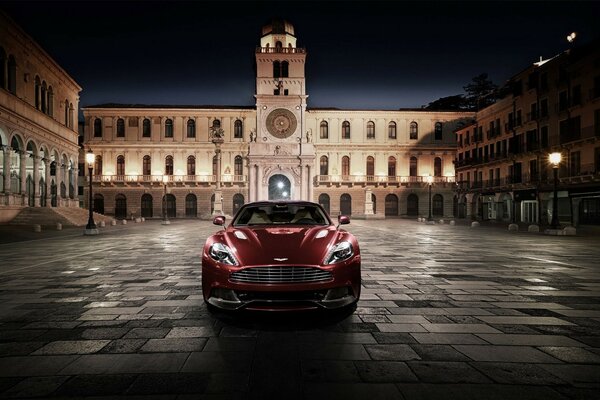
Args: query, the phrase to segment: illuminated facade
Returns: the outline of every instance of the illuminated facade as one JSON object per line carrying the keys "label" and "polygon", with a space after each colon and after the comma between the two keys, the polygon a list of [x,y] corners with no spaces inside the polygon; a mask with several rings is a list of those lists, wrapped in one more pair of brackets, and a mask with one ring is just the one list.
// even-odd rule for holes
{"label": "illuminated facade", "polygon": [[78,122],[77,115],[80,87],[48,54],[7,16],[0,11],[0,223],[11,219],[24,207],[77,207],[78,147]]}
{"label": "illuminated facade", "polygon": [[548,224],[551,219],[553,190],[553,172],[547,156],[552,152],[559,152],[563,155],[559,170],[558,201],[558,214],[562,224],[600,224],[600,76],[598,42],[591,45],[569,50],[551,59],[538,62],[513,77],[509,83],[510,91],[505,97],[476,114],[475,123],[457,130],[458,146],[456,164],[459,195],[458,216],[487,220]]}
{"label": "illuminated facade", "polygon": [[[301,199],[319,202],[333,215],[340,213],[374,218],[428,215],[428,188],[424,177],[434,175],[432,207],[434,216],[448,217],[453,215],[454,165],[456,144],[454,131],[462,121],[473,117],[471,113],[411,110],[387,111],[322,109],[307,109],[305,74],[306,49],[297,46],[293,26],[283,21],[265,26],[256,53],[256,107],[130,106],[111,104],[84,108],[85,142],[98,156],[94,172],[95,210],[121,218],[129,216],[159,217],[165,207],[170,217],[207,217],[215,208],[215,193],[221,194],[216,201],[221,201],[223,212],[231,215],[245,202],[266,199]],[[221,153],[216,157],[215,137]],[[166,201],[162,202],[165,184],[167,192]]]}

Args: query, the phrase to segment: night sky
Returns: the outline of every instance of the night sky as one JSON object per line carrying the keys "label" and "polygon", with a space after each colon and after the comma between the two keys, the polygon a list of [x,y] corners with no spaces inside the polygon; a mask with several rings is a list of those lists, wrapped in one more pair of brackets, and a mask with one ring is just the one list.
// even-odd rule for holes
{"label": "night sky", "polygon": [[274,17],[284,18],[294,24],[299,43],[308,50],[306,70],[309,107],[330,107],[364,109],[392,109],[420,107],[440,97],[463,93],[462,87],[478,74],[486,71],[495,83],[500,84],[541,57],[548,58],[568,48],[566,35],[572,31],[578,32],[578,44],[586,43],[599,36],[600,5],[596,2],[360,2],[172,2],[0,2],[0,6],[60,64],[83,87],[80,106],[105,103],[195,105],[254,105],[254,51],[259,41],[262,26]]}

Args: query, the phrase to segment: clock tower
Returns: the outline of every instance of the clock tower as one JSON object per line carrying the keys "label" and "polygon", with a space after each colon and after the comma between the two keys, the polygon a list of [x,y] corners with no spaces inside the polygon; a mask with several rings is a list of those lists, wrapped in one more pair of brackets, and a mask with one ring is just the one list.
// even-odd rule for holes
{"label": "clock tower", "polygon": [[312,201],[312,184],[315,157],[312,133],[306,129],[305,116],[307,95],[305,88],[305,67],[306,52],[304,48],[298,46],[293,27],[289,22],[282,20],[275,20],[263,27],[260,44],[256,49],[256,82],[257,132],[251,136],[248,155],[249,167],[249,191],[250,201],[264,200],[297,199]]}

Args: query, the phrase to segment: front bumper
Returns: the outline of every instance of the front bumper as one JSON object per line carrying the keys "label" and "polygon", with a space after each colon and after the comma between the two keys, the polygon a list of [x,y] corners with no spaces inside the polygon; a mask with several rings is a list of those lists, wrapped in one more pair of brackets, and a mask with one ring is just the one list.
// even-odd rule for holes
{"label": "front bumper", "polygon": [[331,266],[323,266],[317,267],[330,271],[332,276],[331,280],[324,282],[282,283],[249,283],[231,282],[230,277],[231,273],[245,268],[233,267],[215,263],[211,258],[203,259],[202,277],[203,293],[204,300],[214,307],[226,310],[268,310],[272,311],[289,310],[320,309],[335,309],[342,308],[357,302],[360,296],[360,254],[346,262]]}

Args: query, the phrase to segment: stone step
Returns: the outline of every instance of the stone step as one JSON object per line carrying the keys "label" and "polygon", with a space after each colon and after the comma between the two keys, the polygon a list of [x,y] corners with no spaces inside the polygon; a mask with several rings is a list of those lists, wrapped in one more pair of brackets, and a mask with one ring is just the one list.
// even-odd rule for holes
{"label": "stone step", "polygon": [[[36,224],[43,225],[55,225],[60,222],[63,226],[83,226],[87,225],[89,212],[87,210],[75,207],[26,207],[13,219],[8,223],[11,225],[32,225]],[[97,223],[101,221],[109,223],[113,218],[102,215],[94,212],[94,221]]]}

